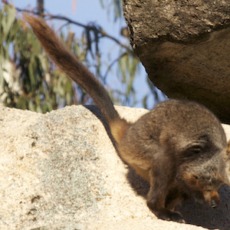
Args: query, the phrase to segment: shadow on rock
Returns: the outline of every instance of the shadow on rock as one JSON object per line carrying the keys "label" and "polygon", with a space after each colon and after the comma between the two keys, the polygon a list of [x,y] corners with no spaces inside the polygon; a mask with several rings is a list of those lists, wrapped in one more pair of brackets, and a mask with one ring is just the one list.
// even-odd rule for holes
{"label": "shadow on rock", "polygon": [[224,186],[223,186],[220,191],[221,195],[221,202],[217,208],[212,208],[205,205],[202,205],[194,202],[190,200],[186,202],[185,203],[179,210],[182,214],[186,222],[190,224],[201,226],[210,229],[230,230],[230,187]]}
{"label": "shadow on rock", "polygon": [[[208,206],[197,203],[192,200],[186,201],[178,210],[182,215],[185,219],[186,223],[194,225],[201,226],[205,228],[211,229],[230,230],[230,187],[226,186],[223,186],[220,191],[221,195],[221,202],[217,208],[212,208]],[[128,173],[127,178],[130,184],[136,193],[141,196],[146,197],[147,193],[148,193],[149,187],[148,183],[146,182],[134,172],[134,170],[130,168]]]}
{"label": "shadow on rock", "polygon": [[146,197],[147,194],[149,189],[149,184],[139,176],[137,175],[133,169],[129,167],[128,173],[127,176],[128,181],[131,186],[137,194],[141,196]]}

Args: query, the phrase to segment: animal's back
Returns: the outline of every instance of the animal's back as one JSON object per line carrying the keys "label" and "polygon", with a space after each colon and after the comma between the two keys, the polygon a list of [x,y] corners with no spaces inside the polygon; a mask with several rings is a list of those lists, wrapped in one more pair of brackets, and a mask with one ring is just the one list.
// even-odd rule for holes
{"label": "animal's back", "polygon": [[[119,146],[122,158],[128,162],[146,170],[151,168],[152,161],[164,156],[166,154],[170,155],[178,154],[190,144],[205,135],[208,137],[213,144],[221,149],[226,145],[226,138],[224,130],[219,121],[210,111],[203,106],[190,101],[176,100],[169,100],[158,104],[152,111],[151,111],[142,117],[128,129]],[[176,160],[171,159],[171,163]]]}

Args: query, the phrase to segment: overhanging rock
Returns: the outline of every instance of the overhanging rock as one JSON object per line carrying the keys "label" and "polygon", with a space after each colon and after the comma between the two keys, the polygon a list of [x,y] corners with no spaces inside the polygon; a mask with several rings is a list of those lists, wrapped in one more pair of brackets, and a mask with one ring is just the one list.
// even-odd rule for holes
{"label": "overhanging rock", "polygon": [[169,98],[180,98],[194,100],[206,105],[210,109],[225,123],[230,123],[230,1],[226,0],[209,1],[203,0],[188,1],[180,0],[159,1],[145,0],[123,0],[124,13],[130,32],[131,45],[143,64],[149,77],[155,85],[165,93]]}

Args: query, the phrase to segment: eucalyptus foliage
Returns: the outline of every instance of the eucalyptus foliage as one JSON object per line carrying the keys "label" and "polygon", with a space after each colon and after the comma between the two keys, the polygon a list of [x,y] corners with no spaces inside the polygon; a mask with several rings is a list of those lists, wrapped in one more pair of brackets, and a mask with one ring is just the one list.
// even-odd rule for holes
{"label": "eucalyptus foliage", "polygon": [[114,21],[118,20],[116,19],[121,19],[122,15],[122,4],[121,0],[100,0],[101,6],[106,9],[107,9],[109,14],[111,14],[111,10],[112,8],[113,18],[114,16]]}
{"label": "eucalyptus foliage", "polygon": [[[76,84],[71,81],[61,72],[54,65],[47,56],[29,27],[22,19],[13,5],[4,4],[0,11],[0,39],[1,43],[0,52],[0,103],[6,106],[42,112],[46,112],[66,105],[91,102],[91,100]],[[110,63],[102,63],[101,55],[105,55],[100,48],[100,43],[103,36],[103,32],[102,28],[93,30],[92,26],[86,27],[80,38],[76,38],[74,33],[71,30],[71,26],[62,26],[57,32],[66,44],[78,57],[102,82],[108,90],[111,96],[115,102],[125,105],[133,106],[137,103],[136,94],[133,84],[137,74],[139,62],[125,46],[118,46],[118,57],[114,60],[113,58],[109,58]],[[115,18],[120,16],[120,1],[114,0]],[[114,87],[111,86],[111,79],[108,79],[111,73],[116,74],[117,78],[118,86]],[[50,20],[49,24],[54,24]],[[109,39],[109,35],[105,38]],[[110,57],[110,54],[105,54]]]}

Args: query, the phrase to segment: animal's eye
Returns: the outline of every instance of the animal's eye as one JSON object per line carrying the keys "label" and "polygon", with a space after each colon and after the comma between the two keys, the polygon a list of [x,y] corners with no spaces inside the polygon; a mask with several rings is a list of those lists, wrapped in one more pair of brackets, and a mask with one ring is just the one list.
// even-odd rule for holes
{"label": "animal's eye", "polygon": [[199,145],[195,145],[190,147],[186,150],[186,155],[187,157],[191,157],[196,156],[202,153],[203,149],[203,147]]}
{"label": "animal's eye", "polygon": [[202,152],[202,147],[200,146],[194,146],[190,148],[189,151],[189,152],[194,154],[198,154]]}

